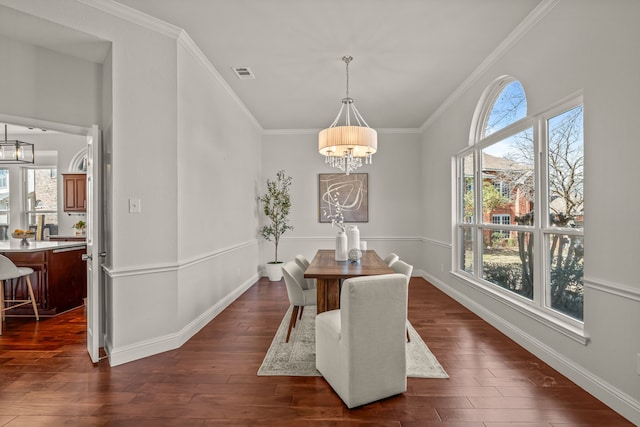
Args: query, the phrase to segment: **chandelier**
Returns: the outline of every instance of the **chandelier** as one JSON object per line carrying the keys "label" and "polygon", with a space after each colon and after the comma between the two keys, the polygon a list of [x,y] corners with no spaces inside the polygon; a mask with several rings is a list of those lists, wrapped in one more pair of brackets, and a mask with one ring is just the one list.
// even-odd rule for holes
{"label": "chandelier", "polygon": [[33,144],[17,140],[7,140],[7,126],[5,123],[5,136],[4,141],[0,141],[0,164],[34,163],[34,146]]}
{"label": "chandelier", "polygon": [[[336,118],[330,126],[319,133],[319,153],[325,156],[325,163],[344,171],[346,175],[360,167],[364,164],[372,164],[372,156],[377,150],[377,131],[369,127],[355,106],[353,99],[349,97],[349,63],[354,59],[350,56],[343,56],[342,60],[346,65],[346,97],[342,99],[342,105]],[[338,124],[344,114],[343,124]]]}

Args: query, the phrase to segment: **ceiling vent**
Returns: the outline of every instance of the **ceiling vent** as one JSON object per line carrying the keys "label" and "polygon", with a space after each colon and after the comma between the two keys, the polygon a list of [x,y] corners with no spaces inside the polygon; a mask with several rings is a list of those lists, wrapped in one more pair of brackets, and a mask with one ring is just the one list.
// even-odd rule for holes
{"label": "ceiling vent", "polygon": [[252,72],[248,67],[233,67],[233,70],[238,78],[243,80],[246,79],[255,79],[255,75]]}

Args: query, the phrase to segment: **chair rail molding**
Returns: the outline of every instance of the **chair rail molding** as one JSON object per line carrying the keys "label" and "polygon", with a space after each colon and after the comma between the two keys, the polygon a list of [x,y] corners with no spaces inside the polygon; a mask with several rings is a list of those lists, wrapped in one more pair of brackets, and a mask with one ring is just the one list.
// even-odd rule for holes
{"label": "chair rail molding", "polygon": [[619,284],[598,279],[585,277],[584,282],[585,288],[599,291],[621,297],[635,301],[640,303],[640,288],[634,288]]}
{"label": "chair rail molding", "polygon": [[242,249],[259,244],[258,239],[253,239],[238,244],[222,248],[193,257],[181,260],[177,263],[162,263],[151,265],[138,266],[118,268],[110,268],[103,265],[103,270],[110,278],[114,278],[139,275],[159,273],[163,273],[180,270],[201,263],[209,261],[213,259],[233,252]]}

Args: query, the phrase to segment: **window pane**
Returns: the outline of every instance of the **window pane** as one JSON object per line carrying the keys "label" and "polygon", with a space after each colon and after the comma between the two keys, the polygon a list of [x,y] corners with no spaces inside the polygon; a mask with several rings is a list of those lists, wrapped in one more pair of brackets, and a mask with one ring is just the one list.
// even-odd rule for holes
{"label": "window pane", "polygon": [[474,195],[474,169],[473,154],[472,154],[462,158],[462,169],[463,173],[461,187],[462,185],[462,192],[463,196],[461,202],[462,210],[461,214],[463,223],[473,223],[475,202]]}
{"label": "window pane", "polygon": [[44,169],[27,169],[27,211],[57,211],[57,169],[42,168]]}
{"label": "window pane", "polygon": [[53,168],[31,168],[25,170],[27,187],[25,192],[27,211],[27,223],[29,227],[35,231],[38,223],[38,218],[42,216],[42,226],[49,229],[50,234],[57,234],[57,226],[58,222],[57,209],[57,169]]}
{"label": "window pane", "polygon": [[483,278],[503,288],[529,299],[533,299],[533,234],[529,232],[510,232],[514,236],[507,239],[501,239],[501,232],[497,233],[501,244],[494,244],[496,231],[488,229],[483,229],[483,251],[482,255],[483,267]]}
{"label": "window pane", "polygon": [[548,168],[549,180],[548,186],[550,217],[552,226],[583,227],[584,217],[584,196],[583,187],[584,165],[583,120],[583,108],[579,106],[553,118],[548,121],[549,143]]}
{"label": "window pane", "polygon": [[499,130],[504,128],[526,116],[527,112],[527,103],[524,90],[519,81],[511,81],[500,93],[494,103],[486,122],[483,135],[487,136],[492,134]]}
{"label": "window pane", "polygon": [[460,268],[464,271],[473,274],[474,270],[474,231],[472,227],[461,227],[462,246]]}
{"label": "window pane", "polygon": [[549,258],[549,286],[547,298],[547,304],[551,308],[579,320],[583,320],[583,299],[584,295],[583,282],[584,258],[584,244],[582,236],[573,236],[561,234],[550,234],[548,238]]}
{"label": "window pane", "polygon": [[511,137],[489,146],[482,150],[482,168],[483,184],[482,189],[483,211],[483,223],[492,223],[495,215],[508,216],[509,222],[503,220],[500,224],[509,224],[532,225],[535,189],[533,130],[529,128]]}

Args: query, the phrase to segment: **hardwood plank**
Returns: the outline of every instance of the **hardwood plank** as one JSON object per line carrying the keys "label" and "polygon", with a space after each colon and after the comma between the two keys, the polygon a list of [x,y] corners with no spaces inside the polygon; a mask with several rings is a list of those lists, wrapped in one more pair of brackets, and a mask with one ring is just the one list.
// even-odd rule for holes
{"label": "hardwood plank", "polygon": [[179,349],[112,368],[105,359],[94,366],[86,354],[85,311],[81,308],[36,322],[29,318],[8,318],[0,339],[0,425],[19,426],[220,426],[335,426],[472,427],[597,426],[620,427],[632,424],[424,280],[412,277],[409,290],[409,319],[449,374],[449,379],[409,378],[407,393],[349,411],[322,377],[257,377],[256,372],[289,305],[284,282],[259,281]]}

